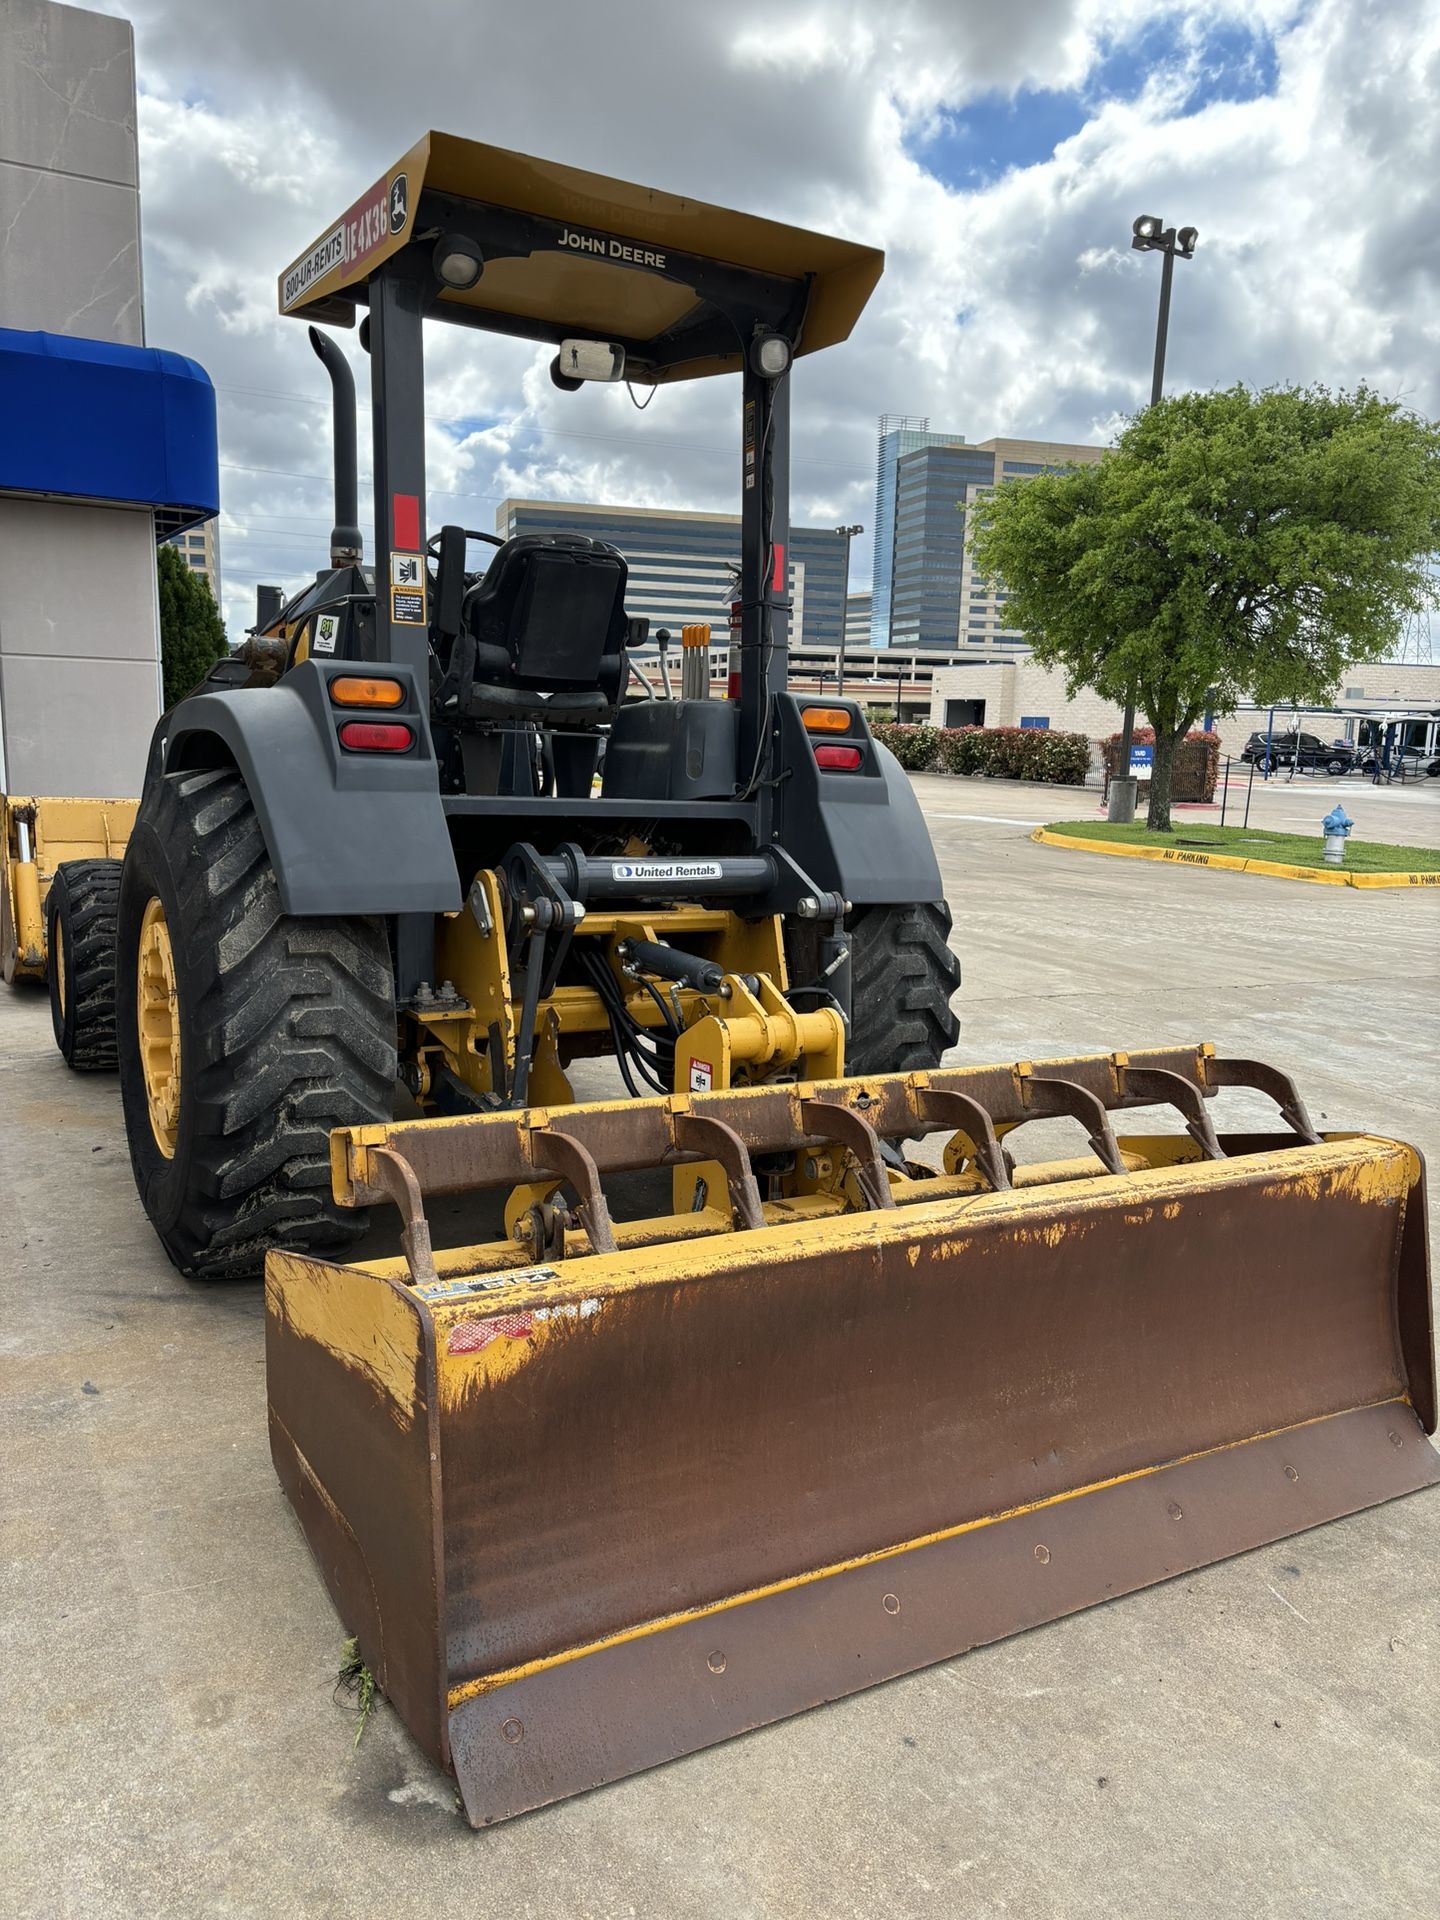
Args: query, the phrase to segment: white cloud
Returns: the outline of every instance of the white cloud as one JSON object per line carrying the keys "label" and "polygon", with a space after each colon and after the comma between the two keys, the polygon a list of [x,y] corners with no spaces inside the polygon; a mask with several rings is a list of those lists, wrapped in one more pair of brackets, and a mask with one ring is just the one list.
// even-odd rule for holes
{"label": "white cloud", "polygon": [[[257,577],[293,583],[325,558],[329,398],[301,328],[275,315],[275,273],[414,140],[424,123],[884,245],[888,272],[850,344],[800,363],[795,373],[793,510],[797,520],[871,519],[875,414],[903,410],[978,439],[999,431],[1067,439],[1103,438],[1148,392],[1158,263],[1128,250],[1130,219],[1150,210],[1201,229],[1197,259],[1176,269],[1169,384],[1365,379],[1426,412],[1439,412],[1440,284],[1440,15],[1428,0],[1389,0],[1383,9],[1326,0],[1158,7],[1151,0],[899,1],[882,9],[820,0],[733,0],[729,7],[622,0],[599,12],[557,0],[351,4],[341,13],[271,0],[132,0],[138,40],[148,337],[201,359],[220,389],[227,610],[232,635],[249,619]],[[522,344],[434,326],[428,346],[432,512],[487,528],[505,492],[722,509],[737,500],[736,383],[713,380],[662,390],[641,419],[621,389],[559,395],[544,376],[545,355]],[[970,189],[938,180],[914,156],[969,101],[1041,88],[1093,90],[1101,59],[1164,20],[1170,45],[1136,99],[1094,99],[1087,123],[1047,159]],[[1272,32],[1279,76],[1272,95],[1186,111],[1217,32]]]}

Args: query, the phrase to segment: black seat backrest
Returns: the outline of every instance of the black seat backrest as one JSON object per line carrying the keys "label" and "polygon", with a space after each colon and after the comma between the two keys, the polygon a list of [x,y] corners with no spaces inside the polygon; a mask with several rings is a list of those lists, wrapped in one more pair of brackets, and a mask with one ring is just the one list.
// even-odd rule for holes
{"label": "black seat backrest", "polygon": [[524,534],[508,540],[498,551],[483,579],[465,594],[463,627],[474,648],[473,689],[464,706],[475,717],[508,715],[584,722],[611,713],[620,702],[626,672],[625,651],[629,627],[623,606],[628,567],[618,549],[579,534]]}

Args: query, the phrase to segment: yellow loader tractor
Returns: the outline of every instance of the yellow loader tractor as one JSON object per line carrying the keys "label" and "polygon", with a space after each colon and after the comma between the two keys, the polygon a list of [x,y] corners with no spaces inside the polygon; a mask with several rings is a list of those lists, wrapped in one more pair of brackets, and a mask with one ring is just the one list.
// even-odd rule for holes
{"label": "yellow loader tractor", "polygon": [[[160,724],[119,886],[115,1000],[125,1121],[141,1199],[171,1260],[199,1280],[265,1271],[272,1456],[348,1632],[418,1741],[456,1776],[469,1819],[490,1823],[1033,1624],[1436,1481],[1423,1175],[1411,1148],[1372,1136],[1320,1136],[1284,1073],[1198,1045],[988,1067],[948,1065],[958,973],[937,863],[911,788],[854,703],[788,691],[788,433],[792,362],[847,339],[883,267],[873,249],[433,133],[375,182],[280,278],[283,314],[362,330],[373,402],[375,527],[368,566],[358,523],[350,361],[311,327],[335,390],[337,505],[330,566]],[[581,534],[508,538],[427,524],[422,337],[427,318],[549,344],[557,386],[739,376],[740,573],[730,696],[625,698],[644,624],[626,612],[626,556]],[[1078,1128],[1074,1158],[1019,1165],[1011,1136],[1042,1116]],[[471,1195],[493,1196],[490,1238],[446,1246],[436,1227]],[[1275,1109],[1267,1132],[1216,1130],[1212,1104],[1238,1088]],[[398,1222],[399,1254],[346,1260],[374,1208]],[[613,1062],[615,1098],[577,1101],[570,1076],[593,1055]],[[1172,1131],[1116,1132],[1117,1116],[1162,1109]],[[913,1143],[940,1134],[941,1167],[921,1163]],[[419,1117],[394,1111],[397,1074]]]}
{"label": "yellow loader tractor", "polygon": [[31,982],[48,986],[55,1040],[67,1064],[77,1071],[113,1070],[117,1064],[114,990],[115,928],[121,861],[137,809],[136,801],[68,797],[0,796],[0,972],[7,984]]}

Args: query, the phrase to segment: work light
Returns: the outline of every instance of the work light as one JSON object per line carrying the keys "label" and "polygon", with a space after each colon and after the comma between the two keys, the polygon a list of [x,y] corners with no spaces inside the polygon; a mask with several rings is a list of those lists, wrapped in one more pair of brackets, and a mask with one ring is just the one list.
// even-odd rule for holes
{"label": "work light", "polygon": [[764,378],[775,379],[783,375],[789,367],[792,355],[790,343],[784,336],[776,334],[759,335],[752,343],[750,353],[750,363],[754,372]]}
{"label": "work light", "polygon": [[477,283],[483,272],[484,260],[481,250],[474,242],[462,236],[445,235],[438,242],[432,259],[437,279],[444,285],[455,290],[467,290]]}

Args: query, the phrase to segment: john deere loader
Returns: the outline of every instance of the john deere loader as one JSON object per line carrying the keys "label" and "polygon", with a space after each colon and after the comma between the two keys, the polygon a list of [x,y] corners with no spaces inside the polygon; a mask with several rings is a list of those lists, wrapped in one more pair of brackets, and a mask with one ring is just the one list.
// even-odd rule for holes
{"label": "john deere loader", "polygon": [[[350,359],[311,326],[335,393],[337,510],[329,567],[160,724],[119,886],[117,950],[120,1080],[138,1190],[170,1259],[199,1281],[264,1271],[273,1459],[348,1633],[420,1743],[455,1774],[471,1821],[493,1822],[1023,1628],[1437,1480],[1423,1176],[1409,1146],[1364,1135],[1320,1135],[1284,1072],[1201,1044],[989,1067],[948,1065],[957,973],[938,868],[910,785],[849,700],[804,701],[787,690],[789,401],[793,360],[847,339],[883,267],[873,249],[432,133],[347,209],[280,278],[282,314],[359,332],[369,357],[376,513],[369,565],[358,526]],[[498,538],[426,521],[423,334],[427,319],[548,344],[556,385],[737,378],[741,572],[729,699],[687,671],[683,698],[626,698],[644,623],[628,615],[626,556],[579,534]],[[1013,1135],[1040,1117],[1070,1123],[1073,1157],[1021,1165]],[[436,1245],[455,1196],[493,1196],[492,1238]],[[1273,1112],[1267,1131],[1234,1132],[1213,1117],[1238,1088]],[[399,1225],[395,1256],[346,1258],[377,1208]],[[614,1097],[576,1101],[571,1073],[604,1057]],[[938,1168],[915,1145],[940,1135]]]}

